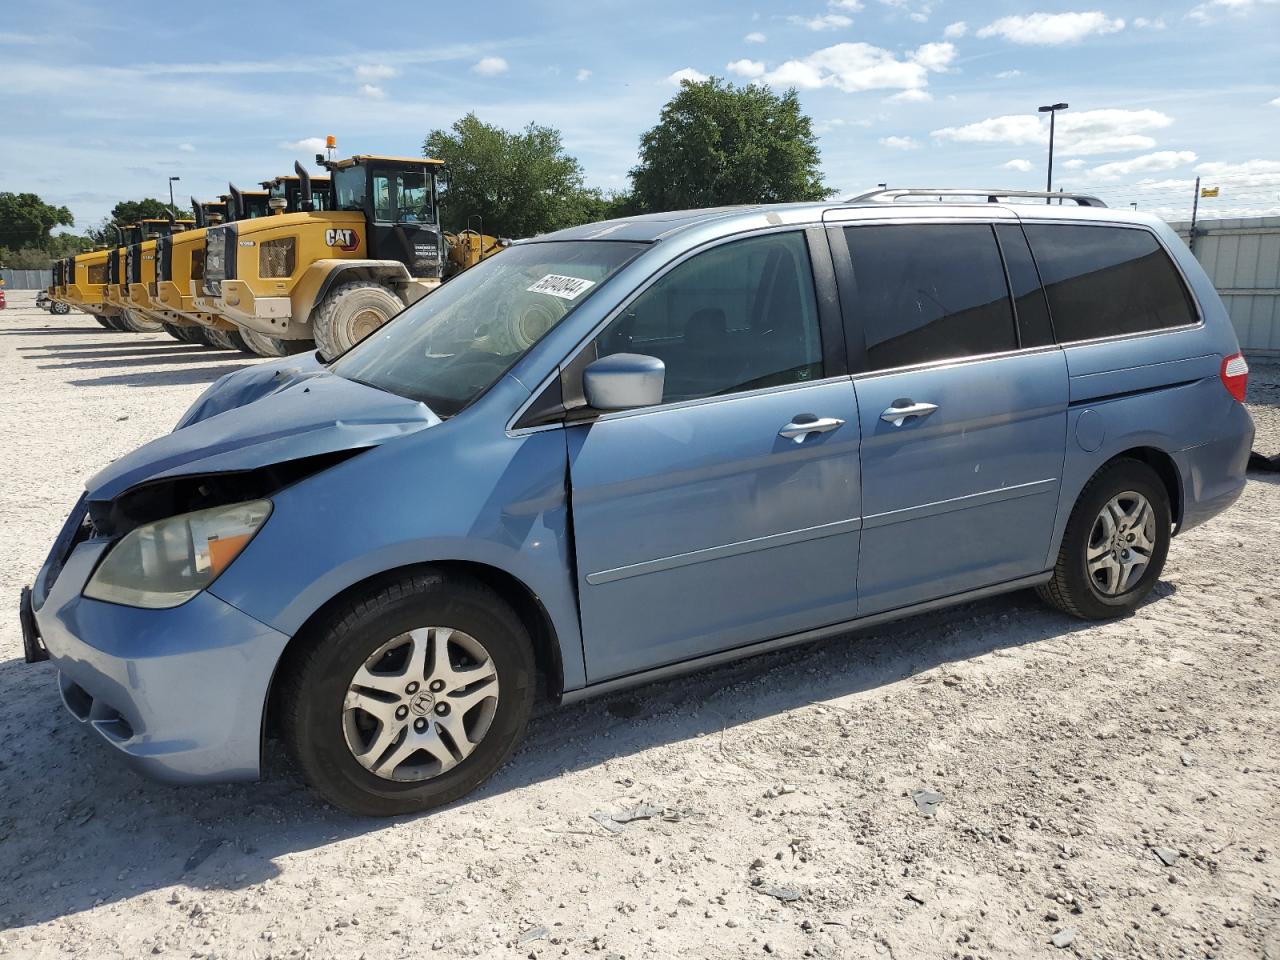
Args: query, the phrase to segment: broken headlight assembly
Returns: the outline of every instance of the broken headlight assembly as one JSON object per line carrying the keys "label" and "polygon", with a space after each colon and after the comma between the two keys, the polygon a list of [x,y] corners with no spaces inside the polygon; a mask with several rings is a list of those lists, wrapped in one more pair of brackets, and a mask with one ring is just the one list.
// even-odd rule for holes
{"label": "broken headlight assembly", "polygon": [[82,592],[88,598],[140,608],[162,609],[180,606],[208,587],[244,549],[268,518],[272,508],[270,500],[255,500],[194,511],[137,526],[112,546]]}

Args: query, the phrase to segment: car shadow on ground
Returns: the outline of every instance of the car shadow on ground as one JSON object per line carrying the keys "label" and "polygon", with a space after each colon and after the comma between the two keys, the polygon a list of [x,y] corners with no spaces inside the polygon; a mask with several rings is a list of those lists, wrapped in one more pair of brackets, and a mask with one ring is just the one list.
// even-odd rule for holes
{"label": "car shadow on ground", "polygon": [[[0,839],[0,888],[4,889],[0,929],[38,923],[176,884],[199,889],[240,889],[278,875],[277,858],[362,835],[394,829],[399,821],[355,818],[330,808],[302,783],[275,743],[269,744],[265,782],[178,788],[143,780],[126,767],[108,745],[65,713],[58,699],[53,668],[13,661],[0,665],[0,699],[7,704],[0,731],[13,750],[0,764]],[[898,682],[945,665],[1074,633],[1088,625],[1048,610],[1026,591],[917,617],[564,707],[540,708],[517,755],[489,782],[454,806],[461,806],[663,745],[682,742],[756,721]],[[1172,594],[1173,585],[1161,582],[1151,599]]]}

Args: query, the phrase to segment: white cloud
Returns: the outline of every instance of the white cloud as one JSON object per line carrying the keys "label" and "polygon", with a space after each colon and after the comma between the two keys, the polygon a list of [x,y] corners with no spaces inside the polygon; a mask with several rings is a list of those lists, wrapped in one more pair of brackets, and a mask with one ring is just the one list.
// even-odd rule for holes
{"label": "white cloud", "polygon": [[943,32],[944,37],[948,39],[956,39],[964,37],[968,31],[968,27],[966,21],[958,21],[948,25]]}
{"label": "white cloud", "polygon": [[706,81],[710,77],[691,67],[686,67],[671,74],[666,78],[667,82],[674,86],[680,86],[682,82],[686,80],[696,83]]}
{"label": "white cloud", "polygon": [[933,100],[932,96],[927,90],[919,89],[909,89],[901,91],[887,98],[889,102],[902,103],[910,103],[929,102]]}
{"label": "white cloud", "polygon": [[765,63],[744,58],[729,63],[726,67],[727,71],[736,75],[752,79],[761,77],[767,72]]}
{"label": "white cloud", "polygon": [[1267,179],[1280,174],[1280,161],[1255,159],[1248,161],[1234,163],[1228,162],[1208,162],[1200,164],[1194,168],[1196,172],[1204,175],[1220,177],[1262,177]]}
{"label": "white cloud", "polygon": [[1017,44],[1036,45],[1055,45],[1077,42],[1090,35],[1114,33],[1123,29],[1126,22],[1122,19],[1113,19],[1098,11],[1053,14],[1041,13],[1003,17],[980,29],[976,34],[983,38],[998,36]]}
{"label": "white cloud", "polygon": [[577,71],[576,76],[576,80],[579,82],[585,82],[592,76],[592,72],[590,69],[582,68]]}
{"label": "white cloud", "polygon": [[280,148],[286,150],[312,153],[323,152],[326,147],[326,140],[322,137],[309,137],[297,141],[280,143]]}
{"label": "white cloud", "polygon": [[995,75],[996,79],[1005,80],[1015,79],[1022,76],[1022,71],[1015,69],[1011,69],[996,73]]}
{"label": "white cloud", "polygon": [[902,150],[913,150],[918,148],[920,144],[912,138],[908,136],[887,136],[889,137],[880,138],[879,143],[888,148]]}
{"label": "white cloud", "polygon": [[928,70],[936,72],[946,72],[949,65],[954,59],[956,54],[956,49],[954,45],[948,42],[931,42],[923,45],[909,55],[911,60],[923,66]]}
{"label": "white cloud", "polygon": [[1024,173],[1029,172],[1033,169],[1031,161],[1024,159],[1012,159],[1002,165],[1002,168]]}
{"label": "white cloud", "polygon": [[1275,107],[1280,107],[1280,97],[1278,97],[1270,101],[1269,100],[1269,105]]}
{"label": "white cloud", "polygon": [[1093,168],[1089,173],[1093,179],[1114,180],[1132,176],[1136,174],[1166,171],[1195,162],[1198,156],[1192,151],[1159,151],[1124,160],[1105,163]]}
{"label": "white cloud", "polygon": [[1280,3],[1280,0],[1211,0],[1192,9],[1186,16],[1206,25],[1217,21],[1217,14],[1224,13],[1231,15],[1246,15],[1265,6],[1270,6]]}
{"label": "white cloud", "polygon": [[1063,164],[1063,166],[1068,169],[1074,170],[1083,168],[1087,163],[1087,161],[1081,158],[1072,158],[1067,160]]}
{"label": "white cloud", "polygon": [[1138,17],[1133,20],[1133,26],[1138,29],[1161,30],[1166,29],[1167,25],[1163,18],[1159,18],[1151,19],[1143,17]]}
{"label": "white cloud", "polygon": [[744,42],[749,43],[766,43],[767,37],[763,32],[754,31],[744,36]]}
{"label": "white cloud", "polygon": [[868,119],[862,118],[855,120],[847,120],[839,118],[829,120],[819,121],[814,124],[814,131],[818,133],[830,132],[832,130],[847,127],[857,127],[861,128],[870,127],[873,123]]}
{"label": "white cloud", "polygon": [[853,21],[850,17],[840,14],[826,14],[808,18],[796,16],[787,17],[790,22],[816,32],[844,29],[852,25]]}
{"label": "white cloud", "polygon": [[186,142],[178,144],[178,150],[182,152],[196,152],[196,148],[193,143]]}
{"label": "white cloud", "polygon": [[764,79],[773,86],[806,89],[833,87],[848,93],[876,89],[922,89],[927,86],[929,71],[940,71],[955,53],[951,44],[926,44],[903,61],[890,51],[863,42],[839,44],[818,50],[802,59],[788,61],[766,74]]}
{"label": "white cloud", "polygon": [[862,0],[828,0],[828,6],[833,9],[841,9],[853,12],[859,11],[863,9],[863,5]]}
{"label": "white cloud", "polygon": [[366,83],[359,86],[358,91],[360,95],[372,99],[382,99],[386,97],[386,92],[382,87],[375,84]]}
{"label": "white cloud", "polygon": [[367,81],[386,80],[396,75],[398,71],[394,67],[384,64],[362,64],[356,66],[354,73],[357,79]]}
{"label": "white cloud", "polygon": [[481,59],[472,66],[471,70],[476,73],[485,76],[493,76],[505,73],[508,69],[508,64],[506,60],[500,57],[494,56],[488,56]]}
{"label": "white cloud", "polygon": [[[1157,142],[1146,132],[1165,128],[1173,122],[1169,116],[1154,110],[1099,109],[1058,115],[1056,147],[1065,155],[1087,155],[1149,149]],[[1047,144],[1048,122],[1037,115],[1023,114],[989,118],[963,126],[942,128],[931,133],[935,138],[962,143],[1000,143],[1012,145]]]}

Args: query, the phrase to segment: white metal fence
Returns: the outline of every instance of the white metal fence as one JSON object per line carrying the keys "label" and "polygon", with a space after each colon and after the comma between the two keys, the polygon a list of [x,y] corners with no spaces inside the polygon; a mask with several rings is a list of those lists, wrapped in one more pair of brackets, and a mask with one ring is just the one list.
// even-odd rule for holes
{"label": "white metal fence", "polygon": [[[1246,354],[1280,356],[1280,216],[1242,219],[1205,220],[1197,223],[1193,250],[1218,290],[1230,315],[1242,348]],[[1190,222],[1171,223],[1183,239],[1189,241]]]}

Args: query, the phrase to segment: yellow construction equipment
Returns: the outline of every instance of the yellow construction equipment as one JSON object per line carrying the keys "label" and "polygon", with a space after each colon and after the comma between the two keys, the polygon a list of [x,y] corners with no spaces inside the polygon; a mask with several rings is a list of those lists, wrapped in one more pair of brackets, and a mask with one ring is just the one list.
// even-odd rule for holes
{"label": "yellow construction equipment", "polygon": [[332,209],[318,210],[311,178],[300,164],[295,164],[300,212],[228,223],[208,231],[205,275],[197,300],[248,331],[302,344],[314,339],[323,356],[337,355],[456,272],[501,248],[499,241],[477,235],[454,243],[461,251],[452,257],[438,219],[438,180],[443,163],[435,159],[360,155],[336,162],[317,158],[332,173]]}

